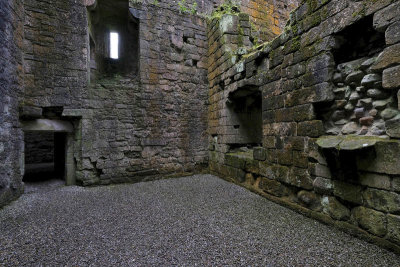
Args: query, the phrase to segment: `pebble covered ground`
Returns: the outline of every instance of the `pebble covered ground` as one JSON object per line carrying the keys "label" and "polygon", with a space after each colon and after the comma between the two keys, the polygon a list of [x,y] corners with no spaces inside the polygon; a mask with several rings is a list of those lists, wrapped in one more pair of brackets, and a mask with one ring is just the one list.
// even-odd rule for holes
{"label": "pebble covered ground", "polygon": [[51,183],[48,189],[30,190],[19,199],[0,211],[0,266],[169,266],[173,265],[186,266],[332,266],[400,266],[400,257],[388,251],[353,237],[282,207],[244,189],[211,175],[198,175],[189,177],[126,185],[119,185],[90,188],[55,186]]}

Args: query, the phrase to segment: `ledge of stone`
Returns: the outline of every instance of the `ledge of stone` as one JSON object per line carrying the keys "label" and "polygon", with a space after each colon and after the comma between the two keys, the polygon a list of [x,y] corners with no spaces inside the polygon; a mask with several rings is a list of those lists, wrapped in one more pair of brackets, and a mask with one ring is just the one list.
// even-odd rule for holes
{"label": "ledge of stone", "polygon": [[396,140],[385,139],[381,137],[371,136],[365,136],[347,135],[345,136],[323,136],[318,138],[317,142],[318,146],[324,149],[328,149],[347,150],[351,151],[354,150],[359,150],[364,148],[371,147],[375,146],[377,142],[396,142]]}
{"label": "ledge of stone", "polygon": [[42,115],[42,107],[26,106],[25,105],[20,108],[20,117],[29,118],[40,118]]}
{"label": "ledge of stone", "polygon": [[49,132],[73,132],[73,127],[71,123],[66,121],[56,120],[42,119],[38,119],[36,120],[27,121],[23,121],[21,122],[22,126],[22,129],[26,132],[34,131]]}
{"label": "ledge of stone", "polygon": [[247,150],[249,151],[230,152],[226,154],[233,157],[236,157],[245,159],[249,159],[253,160],[253,150],[251,149]]}

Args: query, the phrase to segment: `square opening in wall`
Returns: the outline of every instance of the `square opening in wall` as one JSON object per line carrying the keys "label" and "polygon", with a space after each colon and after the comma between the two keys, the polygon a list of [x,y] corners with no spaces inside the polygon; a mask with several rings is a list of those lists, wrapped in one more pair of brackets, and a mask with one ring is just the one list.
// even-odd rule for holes
{"label": "square opening in wall", "polygon": [[23,179],[24,182],[39,182],[56,179],[60,180],[64,180],[65,172],[66,150],[66,133],[45,132],[35,131],[34,132],[25,132],[25,171]]}
{"label": "square opening in wall", "polygon": [[228,115],[228,143],[232,149],[243,148],[243,147],[250,148],[258,146],[262,143],[262,109],[261,92],[255,87],[242,88],[230,94],[227,105]]}

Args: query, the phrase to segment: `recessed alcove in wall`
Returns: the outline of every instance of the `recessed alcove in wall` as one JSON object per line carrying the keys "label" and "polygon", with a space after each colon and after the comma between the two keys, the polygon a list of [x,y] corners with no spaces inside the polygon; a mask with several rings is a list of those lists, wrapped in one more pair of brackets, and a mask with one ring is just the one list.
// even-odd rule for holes
{"label": "recessed alcove in wall", "polygon": [[65,168],[65,151],[66,133],[60,133],[33,131],[31,132],[26,132],[24,137],[25,145],[25,171],[23,180],[26,182],[35,182],[53,179],[60,179],[64,180]]}
{"label": "recessed alcove in wall", "polygon": [[228,115],[227,122],[227,133],[230,137],[228,139],[228,143],[232,149],[242,147],[246,147],[250,148],[258,146],[262,143],[262,108],[261,93],[257,87],[243,87],[231,93],[228,98],[227,107]]}
{"label": "recessed alcove in wall", "polygon": [[383,50],[385,46],[385,33],[376,31],[373,26],[373,15],[367,16],[354,23],[335,35],[338,46],[333,52],[336,64],[340,64],[345,62],[349,62],[356,59],[372,56]]}
{"label": "recessed alcove in wall", "polygon": [[68,185],[75,184],[75,168],[73,156],[73,134],[74,128],[71,122],[53,119],[37,119],[35,120],[29,120],[21,121],[24,137],[25,150],[24,155],[24,181],[29,182],[38,182],[51,179],[63,179]]}
{"label": "recessed alcove in wall", "polygon": [[397,91],[384,89],[382,83],[382,70],[375,67],[379,54],[386,48],[385,39],[385,34],[376,30],[373,26],[373,16],[367,16],[350,25],[334,36],[336,40],[336,47],[331,51],[335,62],[332,79],[332,90],[335,96],[332,102],[315,105],[317,112],[317,118],[323,121],[327,135],[348,135],[371,136],[383,136],[391,133],[386,124],[400,113],[398,109]]}
{"label": "recessed alcove in wall", "polygon": [[90,56],[91,80],[98,76],[102,76],[110,74],[120,74],[130,76],[134,76],[138,73],[139,63],[139,20],[132,15],[129,9],[129,4],[128,0],[117,0],[113,1],[103,0],[99,0],[95,9],[88,11],[88,17],[90,41]]}

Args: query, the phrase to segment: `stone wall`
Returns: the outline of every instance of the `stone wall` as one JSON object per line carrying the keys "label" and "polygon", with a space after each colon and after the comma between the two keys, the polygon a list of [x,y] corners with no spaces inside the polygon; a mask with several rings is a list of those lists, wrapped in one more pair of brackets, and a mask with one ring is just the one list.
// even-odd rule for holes
{"label": "stone wall", "polygon": [[[272,41],[254,49],[243,41],[243,27],[248,19],[245,14],[227,14],[216,17],[208,24],[210,101],[209,116],[210,171],[248,188],[272,200],[315,218],[399,252],[400,244],[399,190],[397,185],[400,172],[398,168],[400,143],[398,114],[399,110],[398,93],[400,87],[399,68],[400,62],[398,56],[400,5],[399,1],[304,1],[293,14],[283,34]],[[243,102],[252,101],[248,97],[258,93],[262,96],[262,146],[243,140],[245,131],[240,131],[245,125],[230,108],[233,96],[241,96]],[[351,42],[351,35],[359,36],[358,42]]]}
{"label": "stone wall", "polygon": [[22,184],[21,155],[23,152],[22,131],[18,128],[18,100],[22,92],[22,85],[21,78],[23,74],[21,49],[23,44],[23,8],[22,1],[2,1],[0,4],[0,207],[19,196],[23,190]]}
{"label": "stone wall", "polygon": [[24,84],[25,92],[23,101],[24,105],[40,107],[53,107],[55,106],[77,108],[81,107],[81,95],[87,83],[87,23],[85,7],[81,1],[68,0],[64,1],[52,0],[26,0],[24,3],[25,12],[24,39]]}
{"label": "stone wall", "polygon": [[172,8],[167,2],[159,1],[158,6],[142,3],[130,5],[131,11],[139,21],[139,74],[106,75],[93,81],[82,95],[83,109],[66,111],[65,114],[79,112],[82,117],[80,124],[82,134],[77,140],[82,149],[77,152],[77,181],[85,185],[104,184],[119,182],[133,182],[152,179],[161,175],[199,171],[207,166],[207,88],[206,51],[205,20],[199,16],[179,13],[176,7]]}
{"label": "stone wall", "polygon": [[24,134],[25,146],[25,164],[46,163],[54,162],[54,133],[50,133],[44,132],[42,133],[28,132]]}
{"label": "stone wall", "polygon": [[[1,142],[0,151],[7,157],[2,157],[1,184],[3,195],[0,206],[21,192],[24,167],[24,138],[21,121],[43,118],[70,121],[74,126],[74,141],[68,136],[68,151],[73,151],[74,156],[67,162],[78,183],[86,185],[103,184],[144,180],[157,174],[168,174],[201,171],[207,164],[207,82],[206,15],[220,2],[212,0],[198,0],[196,9],[191,0],[180,6],[183,1],[151,1],[129,0],[129,15],[138,21],[139,28],[139,60],[136,73],[118,73],[90,78],[91,58],[91,47],[88,9],[96,8],[96,1],[14,0],[4,5],[1,26],[3,56],[7,64],[2,67],[1,110]],[[256,5],[244,0],[243,6],[260,11],[265,7],[261,1]],[[69,176],[68,181],[75,180]]]}
{"label": "stone wall", "polygon": [[256,32],[255,37],[258,37],[262,41],[267,41],[271,40],[282,32],[284,28],[289,17],[290,12],[295,9],[298,5],[298,0],[240,0],[242,1],[237,1],[241,7],[241,11],[249,15],[253,26],[253,28]]}

